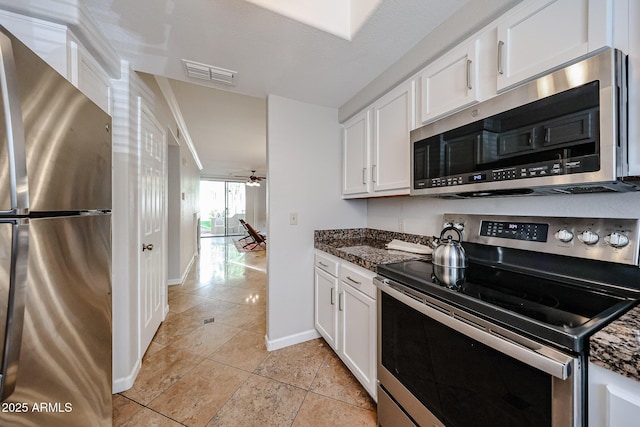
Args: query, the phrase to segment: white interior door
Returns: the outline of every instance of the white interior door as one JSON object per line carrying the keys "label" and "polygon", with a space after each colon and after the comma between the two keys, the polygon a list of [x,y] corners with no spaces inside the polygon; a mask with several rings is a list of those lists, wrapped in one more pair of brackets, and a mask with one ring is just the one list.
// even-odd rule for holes
{"label": "white interior door", "polygon": [[140,357],[144,354],[164,317],[164,310],[167,304],[166,275],[165,230],[164,179],[166,143],[164,130],[149,110],[139,103],[140,119],[139,130],[140,146],[140,228],[140,308]]}

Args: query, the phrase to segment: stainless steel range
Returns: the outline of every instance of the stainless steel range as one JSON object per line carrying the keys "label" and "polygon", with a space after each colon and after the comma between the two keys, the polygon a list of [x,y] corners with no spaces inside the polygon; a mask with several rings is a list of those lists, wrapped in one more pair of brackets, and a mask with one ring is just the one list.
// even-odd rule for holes
{"label": "stainless steel range", "polygon": [[385,426],[419,425],[426,426],[583,426],[587,424],[586,413],[587,366],[590,336],[634,306],[640,300],[640,272],[638,264],[640,226],[638,219],[612,219],[519,217],[445,214],[444,224],[462,231],[462,245],[468,258],[464,284],[457,286],[441,286],[433,273],[433,265],[428,261],[409,261],[379,266],[375,282],[378,289],[378,425]]}

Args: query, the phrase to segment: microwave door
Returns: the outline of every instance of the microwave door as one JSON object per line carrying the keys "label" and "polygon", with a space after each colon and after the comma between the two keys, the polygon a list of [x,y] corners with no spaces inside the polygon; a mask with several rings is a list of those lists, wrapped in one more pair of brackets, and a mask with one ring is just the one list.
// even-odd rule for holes
{"label": "microwave door", "polygon": [[4,216],[25,213],[28,208],[28,193],[24,132],[13,51],[11,40],[4,34],[0,32],[0,100],[2,104],[0,111],[0,172],[0,215]]}

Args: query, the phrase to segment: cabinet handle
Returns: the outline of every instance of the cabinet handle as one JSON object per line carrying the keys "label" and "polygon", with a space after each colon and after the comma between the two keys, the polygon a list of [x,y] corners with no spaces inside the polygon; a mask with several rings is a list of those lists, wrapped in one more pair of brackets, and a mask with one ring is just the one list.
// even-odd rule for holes
{"label": "cabinet handle", "polygon": [[504,74],[502,63],[503,61],[503,50],[504,42],[499,40],[498,44],[497,63],[498,74],[499,73],[500,75]]}
{"label": "cabinet handle", "polygon": [[471,69],[472,61],[468,59],[467,62],[467,66],[466,81],[467,87],[470,91],[472,89],[471,80]]}
{"label": "cabinet handle", "polygon": [[331,288],[330,291],[330,303],[331,305],[335,305],[334,288]]}
{"label": "cabinet handle", "polygon": [[545,131],[545,142],[548,143],[550,142],[550,129],[548,126]]}
{"label": "cabinet handle", "polygon": [[377,165],[373,165],[372,168],[372,182],[376,183],[376,177]]}
{"label": "cabinet handle", "polygon": [[339,293],[339,298],[338,307],[339,311],[343,311],[343,293]]}
{"label": "cabinet handle", "polygon": [[323,267],[328,268],[328,265],[320,261],[319,260],[318,264]]}
{"label": "cabinet handle", "polygon": [[349,276],[348,276],[345,278],[355,284],[360,285],[361,285],[361,282],[357,281]]}
{"label": "cabinet handle", "polygon": [[363,168],[362,171],[362,182],[363,184],[367,184],[366,177],[366,168]]}

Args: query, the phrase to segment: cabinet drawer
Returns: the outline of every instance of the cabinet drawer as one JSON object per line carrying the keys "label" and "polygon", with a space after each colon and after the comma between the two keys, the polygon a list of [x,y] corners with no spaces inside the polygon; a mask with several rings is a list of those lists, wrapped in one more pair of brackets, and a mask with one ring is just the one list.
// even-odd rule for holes
{"label": "cabinet drawer", "polygon": [[340,281],[358,290],[371,298],[376,299],[376,289],[373,283],[373,277],[375,277],[375,273],[360,267],[353,265],[346,265],[342,264],[340,267]]}
{"label": "cabinet drawer", "polygon": [[337,259],[333,259],[329,254],[325,255],[320,253],[316,253],[315,258],[315,266],[320,269],[330,274],[335,277],[339,276],[338,275],[338,269],[339,263]]}

